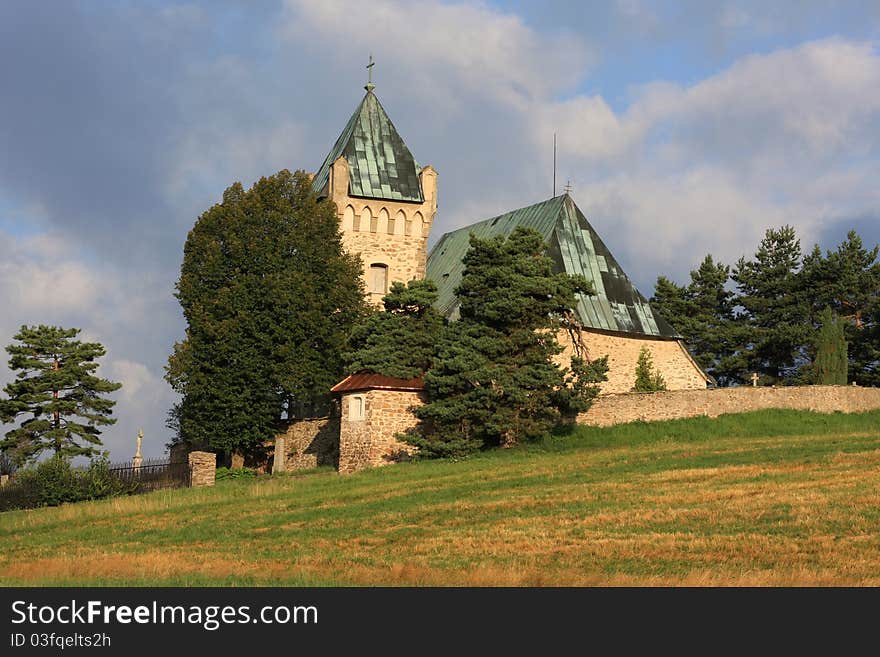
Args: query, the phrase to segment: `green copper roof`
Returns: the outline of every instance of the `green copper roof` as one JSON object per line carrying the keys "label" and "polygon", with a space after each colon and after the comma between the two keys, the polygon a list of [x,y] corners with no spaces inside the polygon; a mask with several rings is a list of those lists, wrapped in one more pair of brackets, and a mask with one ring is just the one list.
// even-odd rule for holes
{"label": "green copper roof", "polygon": [[452,318],[458,317],[458,302],[453,292],[461,280],[463,270],[462,259],[469,247],[469,234],[484,238],[509,234],[518,226],[530,227],[540,232],[548,246],[547,254],[554,262],[556,271],[583,275],[591,281],[596,294],[578,298],[577,315],[585,327],[604,330],[669,338],[679,337],[673,328],[653,311],[647,301],[638,291],[569,195],[565,194],[540,203],[506,213],[443,235],[427,258],[427,277],[437,282],[439,295],[437,307],[445,316]]}
{"label": "green copper roof", "polygon": [[423,197],[418,174],[418,165],[373,92],[369,88],[362,101],[352,116],[313,179],[313,189],[319,194],[326,188],[332,163],[340,156],[344,156],[349,164],[350,173],[349,196],[404,201],[423,202]]}

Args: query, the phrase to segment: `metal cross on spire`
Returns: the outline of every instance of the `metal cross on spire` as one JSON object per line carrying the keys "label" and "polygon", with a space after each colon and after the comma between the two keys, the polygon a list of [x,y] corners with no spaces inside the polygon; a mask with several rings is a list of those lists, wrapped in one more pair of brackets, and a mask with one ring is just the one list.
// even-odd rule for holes
{"label": "metal cross on spire", "polygon": [[368,83],[364,87],[369,93],[376,87],[372,82],[372,70],[375,64],[371,53],[369,56],[369,62],[366,67],[368,70]]}

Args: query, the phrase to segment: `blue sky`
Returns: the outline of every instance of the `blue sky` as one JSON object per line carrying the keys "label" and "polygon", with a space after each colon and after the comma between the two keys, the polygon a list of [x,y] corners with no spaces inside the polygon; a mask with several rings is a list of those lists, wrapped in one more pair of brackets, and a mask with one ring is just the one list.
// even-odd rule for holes
{"label": "blue sky", "polygon": [[[440,206],[430,244],[444,232],[550,196],[552,134],[559,137],[559,187],[571,179],[575,199],[644,294],[649,295],[658,273],[683,281],[707,252],[728,263],[752,252],[766,227],[793,224],[807,251],[815,242],[832,249],[854,227],[871,246],[880,240],[880,5],[876,2],[563,2],[342,2],[225,2],[62,3],[4,2],[0,6],[0,340],[5,346],[21,323],[75,326],[109,348],[101,371],[125,385],[117,395],[119,423],[103,434],[114,458],[129,458],[139,426],[145,428],[144,453],[160,456],[169,437],[163,418],[175,397],[162,379],[166,357],[185,327],[172,294],[188,229],[234,180],[249,184],[282,168],[316,170],[363,94],[367,56],[374,54],[376,92],[417,159],[438,169]],[[12,375],[0,364],[0,383]]]}

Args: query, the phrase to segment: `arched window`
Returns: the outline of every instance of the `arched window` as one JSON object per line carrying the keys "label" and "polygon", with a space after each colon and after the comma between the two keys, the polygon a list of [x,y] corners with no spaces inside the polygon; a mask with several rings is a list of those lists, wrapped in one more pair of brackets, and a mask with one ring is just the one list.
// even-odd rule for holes
{"label": "arched window", "polygon": [[[406,217],[405,213],[401,209],[395,214],[394,225],[394,234],[400,235],[404,235],[406,221]],[[389,233],[393,232],[389,228]]]}
{"label": "arched window", "polygon": [[388,211],[384,208],[382,208],[379,213],[377,219],[377,228],[375,232],[382,233],[386,233],[389,221],[389,215]]}
{"label": "arched window", "polygon": [[387,293],[388,275],[388,269],[387,265],[379,263],[370,264],[367,284],[368,290],[371,294],[385,295]]}
{"label": "arched window", "polygon": [[416,212],[413,217],[412,228],[411,234],[417,237],[421,237],[423,233],[423,218],[421,212]]}

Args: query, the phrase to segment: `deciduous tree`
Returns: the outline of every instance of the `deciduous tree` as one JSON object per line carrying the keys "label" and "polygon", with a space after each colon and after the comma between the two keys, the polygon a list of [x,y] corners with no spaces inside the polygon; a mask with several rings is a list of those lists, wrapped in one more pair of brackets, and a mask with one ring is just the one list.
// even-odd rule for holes
{"label": "deciduous tree", "polygon": [[187,239],[176,294],[187,322],[186,336],[170,356],[166,378],[183,397],[171,414],[172,424],[179,428],[180,438],[229,453],[255,451],[277,431],[278,420],[318,408],[329,400],[329,388],[344,375],[343,357],[351,329],[366,314],[359,258],[344,252],[334,203],[316,198],[307,173],[283,171],[258,181],[247,191],[237,182],[224,192],[223,200],[200,216]]}

